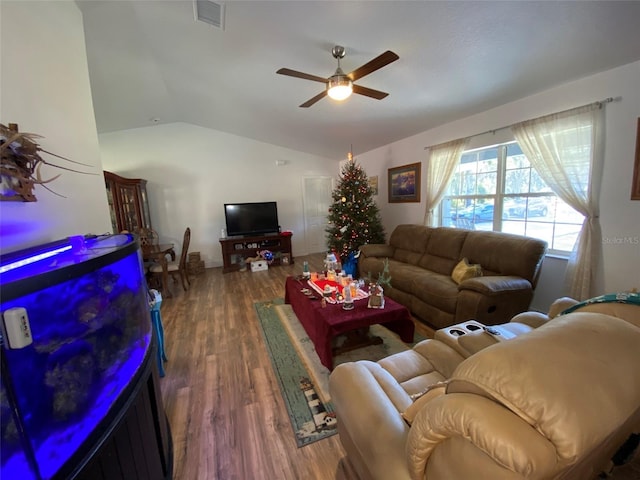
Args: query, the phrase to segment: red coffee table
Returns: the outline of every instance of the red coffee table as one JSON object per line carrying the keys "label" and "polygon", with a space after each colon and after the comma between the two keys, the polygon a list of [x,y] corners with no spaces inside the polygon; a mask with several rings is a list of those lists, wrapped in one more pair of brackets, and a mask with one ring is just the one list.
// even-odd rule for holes
{"label": "red coffee table", "polygon": [[343,310],[342,304],[328,304],[323,309],[319,294],[313,292],[317,299],[313,300],[300,291],[304,288],[310,288],[306,280],[299,280],[294,277],[287,277],[285,284],[285,303],[290,304],[297,317],[312,341],[322,364],[330,370],[333,369],[332,339],[338,335],[345,334],[376,324],[381,324],[398,334],[403,341],[407,343],[413,342],[415,326],[407,308],[389,298],[385,297],[385,307],[381,309],[368,308],[366,299],[354,301],[355,308],[351,310]]}

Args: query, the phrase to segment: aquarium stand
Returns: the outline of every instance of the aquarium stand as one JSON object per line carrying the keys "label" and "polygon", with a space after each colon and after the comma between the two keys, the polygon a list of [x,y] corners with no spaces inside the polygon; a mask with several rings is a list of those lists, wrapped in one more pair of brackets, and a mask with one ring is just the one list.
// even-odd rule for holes
{"label": "aquarium stand", "polygon": [[156,344],[145,360],[145,368],[134,386],[133,392],[112,421],[111,427],[96,442],[94,449],[80,462],[75,472],[66,478],[76,480],[170,480],[173,475],[173,444],[169,424],[163,409],[155,352]]}

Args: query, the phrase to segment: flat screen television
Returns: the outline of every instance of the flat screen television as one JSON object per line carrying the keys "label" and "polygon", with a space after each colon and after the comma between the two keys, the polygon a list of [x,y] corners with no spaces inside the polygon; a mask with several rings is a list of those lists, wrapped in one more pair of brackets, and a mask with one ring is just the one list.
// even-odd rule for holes
{"label": "flat screen television", "polygon": [[229,236],[244,236],[266,234],[279,232],[279,226],[277,208],[277,202],[255,202],[251,203],[234,203],[224,204],[225,217],[227,234]]}

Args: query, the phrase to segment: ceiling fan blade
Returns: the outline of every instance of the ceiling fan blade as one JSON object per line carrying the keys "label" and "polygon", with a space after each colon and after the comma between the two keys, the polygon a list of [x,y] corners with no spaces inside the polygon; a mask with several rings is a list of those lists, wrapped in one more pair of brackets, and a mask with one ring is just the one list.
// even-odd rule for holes
{"label": "ceiling fan blade", "polygon": [[399,56],[393,52],[388,50],[364,65],[358,68],[347,75],[353,82],[395,61],[399,59]]}
{"label": "ceiling fan blade", "polygon": [[304,108],[310,107],[311,106],[326,96],[327,94],[326,90],[323,90],[323,91],[309,100],[299,106],[299,107]]}
{"label": "ceiling fan blade", "polygon": [[286,68],[280,68],[276,73],[303,79],[320,82],[326,84],[328,81],[328,79],[313,75],[293,70]]}
{"label": "ceiling fan blade", "polygon": [[377,90],[372,89],[353,84],[353,92],[358,94],[363,95],[380,100],[388,96],[388,93]]}

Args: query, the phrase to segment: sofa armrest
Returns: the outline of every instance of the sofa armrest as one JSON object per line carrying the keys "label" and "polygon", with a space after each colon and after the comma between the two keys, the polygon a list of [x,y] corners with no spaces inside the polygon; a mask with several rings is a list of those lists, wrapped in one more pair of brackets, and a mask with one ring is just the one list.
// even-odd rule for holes
{"label": "sofa armrest", "polygon": [[572,298],[568,297],[562,297],[555,300],[551,305],[549,309],[549,318],[555,318],[559,314],[565,310],[579,303],[578,301]]}
{"label": "sofa armrest", "polygon": [[407,444],[407,453],[410,473],[413,479],[447,480],[453,478],[483,478],[500,479],[527,478],[535,471],[535,478],[549,478],[557,465],[556,450],[551,442],[539,433],[536,429],[506,408],[487,398],[468,393],[448,393],[432,399],[418,412],[412,425]]}
{"label": "sofa armrest", "polygon": [[391,479],[409,480],[406,464],[405,448],[409,427],[405,422],[400,412],[405,410],[411,403],[409,397],[396,382],[397,389],[393,387],[394,380],[391,375],[376,363],[364,361],[339,364],[332,372],[329,379],[329,386],[331,398],[337,416],[339,432],[342,440],[344,431],[349,441],[343,443],[348,456],[354,458],[357,464],[361,465],[368,470],[368,479]]}
{"label": "sofa armrest", "polygon": [[484,276],[469,279],[462,282],[458,285],[458,298],[456,306],[455,321],[460,323],[469,319],[473,319],[486,325],[492,325],[507,324],[516,314],[526,311],[529,307],[534,292],[531,283],[527,280],[517,276]]}
{"label": "sofa armrest", "polygon": [[458,290],[472,290],[487,296],[502,294],[506,292],[511,292],[528,290],[532,290],[532,286],[530,282],[522,277],[512,276],[484,276],[467,279],[458,285]]}
{"label": "sofa armrest", "polygon": [[385,257],[392,258],[395,252],[395,247],[387,244],[367,244],[360,246],[360,253],[367,257]]}
{"label": "sofa armrest", "polygon": [[527,325],[533,328],[537,328],[545,324],[550,320],[549,316],[543,313],[534,311],[528,311],[516,315],[511,319],[510,323],[518,323],[522,324]]}

